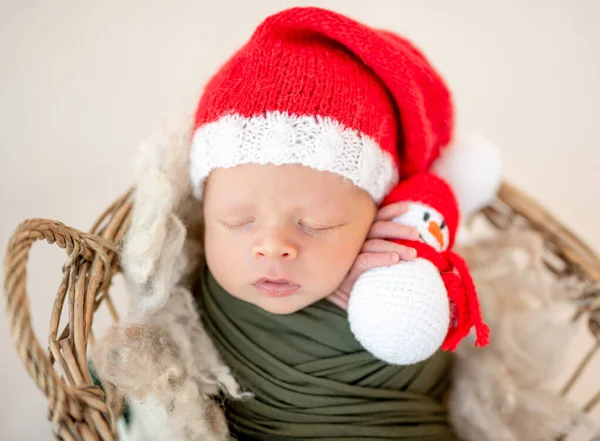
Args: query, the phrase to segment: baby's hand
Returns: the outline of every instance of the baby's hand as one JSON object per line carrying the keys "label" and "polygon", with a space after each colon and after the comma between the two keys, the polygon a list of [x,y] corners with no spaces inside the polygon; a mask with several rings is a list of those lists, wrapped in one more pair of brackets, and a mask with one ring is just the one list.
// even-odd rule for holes
{"label": "baby's hand", "polygon": [[381,208],[377,213],[366,240],[361,250],[348,273],[336,291],[326,298],[343,309],[347,310],[351,290],[359,276],[364,272],[372,268],[392,265],[401,260],[414,260],[417,254],[415,248],[400,245],[385,239],[400,239],[415,240],[419,238],[419,231],[413,227],[393,222],[392,219],[408,211],[408,205],[404,202],[397,202]]}

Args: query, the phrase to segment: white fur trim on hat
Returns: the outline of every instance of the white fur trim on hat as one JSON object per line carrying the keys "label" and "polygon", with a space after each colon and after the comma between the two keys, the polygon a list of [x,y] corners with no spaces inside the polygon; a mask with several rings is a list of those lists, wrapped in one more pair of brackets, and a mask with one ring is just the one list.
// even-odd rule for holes
{"label": "white fur trim on hat", "polygon": [[238,114],[225,115],[216,121],[202,125],[195,131],[190,154],[190,177],[194,195],[202,200],[203,182],[213,169],[234,167],[238,165],[251,163],[280,165],[285,164],[301,164],[318,170],[332,172],[348,179],[369,194],[378,205],[398,181],[398,170],[391,155],[380,148],[376,142],[361,132],[347,128],[337,121],[329,117],[315,116],[298,116],[283,112],[275,111],[247,118]]}

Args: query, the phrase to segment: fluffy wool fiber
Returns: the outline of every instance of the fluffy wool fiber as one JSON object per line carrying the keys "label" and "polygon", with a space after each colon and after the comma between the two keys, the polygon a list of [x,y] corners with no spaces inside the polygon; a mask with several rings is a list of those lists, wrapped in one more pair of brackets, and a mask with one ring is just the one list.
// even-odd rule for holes
{"label": "fluffy wool fiber", "polygon": [[120,396],[125,398],[131,410],[131,423],[122,437],[127,440],[167,440],[171,441],[206,440],[226,440],[229,436],[222,410],[214,399],[222,390],[237,400],[252,396],[242,392],[201,325],[190,287],[202,258],[202,206],[189,197],[187,157],[189,149],[190,124],[185,122],[175,127],[166,127],[142,145],[136,164],[137,173],[131,226],[124,241],[121,262],[131,294],[129,306],[123,321],[109,329],[93,348],[91,356],[99,376],[107,389],[112,391],[112,400],[115,404]]}
{"label": "fluffy wool fiber", "polygon": [[149,137],[141,146],[133,164],[135,173],[134,202],[131,225],[125,238],[121,256],[121,263],[132,295],[128,315],[129,320],[143,319],[146,314],[162,307],[167,300],[171,288],[192,276],[202,252],[202,239],[200,231],[194,231],[194,227],[201,225],[202,204],[190,196],[189,161],[192,127],[192,118],[171,124],[165,123],[161,130]]}
{"label": "fluffy wool fiber", "polygon": [[578,433],[577,437],[569,436],[569,440],[579,439],[588,440],[599,430],[586,415],[566,399],[547,388],[552,379],[563,369],[564,353],[574,334],[574,327],[564,316],[564,310],[570,309],[569,300],[579,287],[573,281],[559,282],[543,267],[542,256],[544,247],[542,237],[532,232],[507,232],[490,239],[467,246],[461,250],[470,265],[479,292],[482,309],[492,333],[491,344],[483,349],[474,348],[467,342],[458,348],[449,410],[451,420],[461,438],[471,441],[490,441],[551,440],[560,435]]}
{"label": "fluffy wool fiber", "polygon": [[110,328],[93,350],[92,357],[101,380],[115,387],[126,398],[132,414],[132,422],[125,440],[228,440],[228,432],[223,412],[213,398],[222,390],[234,398],[243,399],[251,396],[241,392],[229,370],[221,361],[210,339],[200,325],[194,302],[189,291],[181,287],[173,289],[167,301],[162,308],[147,316],[144,323],[123,323]]}

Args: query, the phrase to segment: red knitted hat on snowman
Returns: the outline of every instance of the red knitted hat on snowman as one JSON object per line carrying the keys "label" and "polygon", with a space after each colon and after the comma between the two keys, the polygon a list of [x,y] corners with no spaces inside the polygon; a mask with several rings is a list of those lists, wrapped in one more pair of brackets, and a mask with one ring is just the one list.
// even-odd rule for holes
{"label": "red knitted hat on snowman", "polygon": [[372,28],[335,12],[315,7],[294,7],[269,16],[256,29],[248,42],[230,57],[207,84],[197,107],[190,161],[190,173],[194,194],[202,199],[203,182],[213,169],[249,163],[298,164],[339,174],[367,192],[379,204],[400,178],[427,170],[450,140],[453,121],[453,112],[450,94],[442,79],[419,50],[407,40],[389,31]]}
{"label": "red knitted hat on snowman", "polygon": [[457,199],[450,185],[443,179],[431,173],[420,173],[400,182],[395,188],[390,191],[381,204],[382,207],[399,201],[416,202],[432,208],[440,213],[443,217],[448,227],[449,235],[449,241],[448,250],[452,247],[459,222],[459,211]]}

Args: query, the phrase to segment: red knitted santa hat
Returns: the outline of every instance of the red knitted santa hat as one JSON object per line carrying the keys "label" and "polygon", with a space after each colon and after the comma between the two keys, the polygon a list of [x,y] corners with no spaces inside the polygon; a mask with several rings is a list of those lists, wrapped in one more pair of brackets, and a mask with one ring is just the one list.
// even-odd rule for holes
{"label": "red knitted santa hat", "polygon": [[300,164],[341,175],[369,193],[378,205],[399,179],[427,169],[440,154],[440,149],[450,141],[453,117],[450,94],[441,78],[421,53],[407,40],[389,31],[374,29],[335,12],[315,7],[296,7],[271,15],[259,25],[247,43],[231,56],[207,84],[197,109],[191,155],[191,178],[195,196],[202,198],[203,182],[213,169],[249,163]]}
{"label": "red knitted santa hat", "polygon": [[459,222],[459,211],[457,199],[450,185],[443,179],[431,173],[420,173],[408,179],[402,181],[390,191],[381,204],[382,207],[399,201],[417,202],[432,208],[439,212],[443,217],[448,227],[449,235],[449,241],[448,250],[452,247]]}

